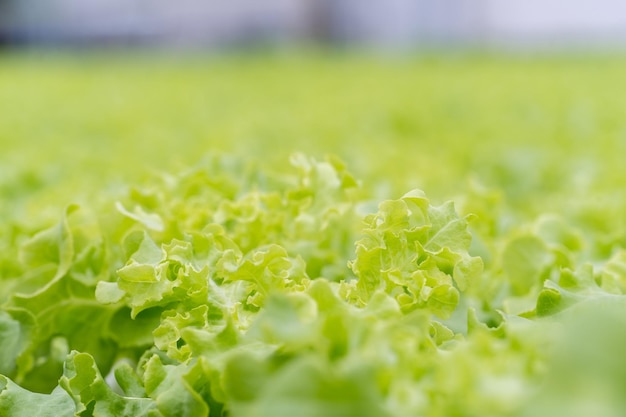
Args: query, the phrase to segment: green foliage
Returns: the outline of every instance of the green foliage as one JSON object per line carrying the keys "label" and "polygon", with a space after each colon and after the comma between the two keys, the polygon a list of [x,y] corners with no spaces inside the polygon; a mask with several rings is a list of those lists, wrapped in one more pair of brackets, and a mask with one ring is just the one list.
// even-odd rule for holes
{"label": "green foliage", "polygon": [[[626,175],[620,156],[620,104],[606,80],[625,69],[621,60],[607,60],[602,77],[591,76],[586,62],[467,60],[463,71],[443,60],[378,65],[366,60],[279,60],[269,63],[226,61],[167,63],[148,74],[141,59],[104,65],[119,70],[119,79],[109,79],[96,60],[80,64],[61,59],[47,61],[48,74],[26,66],[27,58],[4,58],[0,73],[29,68],[14,81],[23,91],[16,99],[36,113],[39,103],[29,99],[26,81],[43,80],[44,100],[64,97],[64,105],[38,110],[44,126],[37,154],[15,140],[27,125],[20,112],[6,106],[10,129],[0,128],[0,144],[10,144],[0,163],[0,289],[0,416],[290,417],[295,416],[487,416],[622,415],[626,374],[623,329],[626,310],[626,200],[618,193]],[[67,129],[76,113],[80,132],[62,140],[55,136],[55,126]],[[77,146],[77,140],[100,133],[112,140]],[[292,147],[316,155],[331,151],[341,156],[314,157],[292,152]],[[180,139],[175,148],[159,141],[159,135]],[[590,102],[566,107],[579,94]],[[184,167],[172,167],[175,149]],[[100,123],[95,115],[108,117],[111,127]],[[604,113],[594,111],[600,104],[610,104]],[[14,89],[0,78],[0,89]],[[205,109],[213,116],[208,122],[201,115]],[[58,154],[61,144],[74,150]]]}

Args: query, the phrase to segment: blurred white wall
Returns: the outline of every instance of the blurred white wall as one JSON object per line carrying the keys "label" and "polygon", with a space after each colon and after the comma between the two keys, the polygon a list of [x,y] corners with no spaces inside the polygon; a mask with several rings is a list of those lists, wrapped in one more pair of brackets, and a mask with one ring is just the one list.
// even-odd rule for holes
{"label": "blurred white wall", "polygon": [[465,42],[474,38],[480,24],[480,16],[473,0],[370,0],[364,8],[362,0],[338,0],[335,6],[335,23],[339,37],[348,41],[376,46],[391,47],[403,47],[421,43],[452,43]]}
{"label": "blurred white wall", "polygon": [[35,40],[56,39],[69,40],[74,39],[149,39],[167,43],[198,43],[216,44],[234,41],[267,38],[271,40],[289,39],[301,35],[307,24],[307,2],[302,0],[210,0],[178,0],[174,2],[166,0],[46,0],[8,0],[11,5],[12,18],[8,25],[11,29]]}
{"label": "blurred white wall", "polygon": [[535,41],[550,43],[597,43],[622,44],[626,43],[626,1],[619,0],[483,0],[484,4],[486,29],[494,41],[531,42]]}
{"label": "blurred white wall", "polygon": [[265,0],[90,0],[0,0],[3,13],[0,23],[4,28],[36,41],[55,40],[142,39],[157,43],[214,45],[253,42],[295,42],[312,37],[328,41],[385,48],[409,48],[415,45],[466,44],[573,44],[598,43],[626,45],[626,1],[620,0]]}

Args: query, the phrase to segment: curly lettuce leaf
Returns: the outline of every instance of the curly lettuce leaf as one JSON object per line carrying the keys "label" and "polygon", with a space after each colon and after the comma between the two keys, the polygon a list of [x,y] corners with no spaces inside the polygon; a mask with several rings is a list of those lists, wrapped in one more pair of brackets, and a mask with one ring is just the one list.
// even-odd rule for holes
{"label": "curly lettuce leaf", "polygon": [[358,279],[354,289],[348,290],[359,303],[365,304],[375,291],[382,290],[393,295],[405,312],[418,308],[426,308],[442,318],[450,317],[459,302],[459,291],[465,291],[482,271],[483,264],[480,258],[471,256],[468,251],[471,241],[466,218],[461,218],[456,212],[452,202],[439,206],[432,206],[421,191],[415,190],[396,200],[391,200],[381,203],[378,213],[367,216],[363,238],[356,243],[356,259],[349,263]]}

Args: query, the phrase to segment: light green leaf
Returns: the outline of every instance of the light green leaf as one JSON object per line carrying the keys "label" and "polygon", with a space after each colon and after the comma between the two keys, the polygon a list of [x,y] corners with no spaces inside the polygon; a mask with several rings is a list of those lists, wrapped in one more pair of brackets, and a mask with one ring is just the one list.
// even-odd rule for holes
{"label": "light green leaf", "polygon": [[15,309],[9,309],[6,311],[0,310],[0,374],[10,375],[15,371],[17,364],[16,362],[18,358],[27,348],[32,337],[32,333],[35,329],[35,319],[27,310]]}
{"label": "light green leaf", "polygon": [[552,259],[547,247],[542,240],[532,235],[518,236],[507,243],[502,256],[503,270],[515,294],[522,295],[528,293],[532,288],[541,284],[542,279],[542,275]]}
{"label": "light green leaf", "polygon": [[128,210],[119,201],[115,203],[116,209],[122,214],[127,217],[136,221],[144,226],[150,230],[161,232],[164,230],[164,226],[163,221],[159,215],[155,213],[146,213],[141,206],[135,206],[132,212]]}
{"label": "light green leaf", "polygon": [[157,355],[150,358],[146,364],[144,376],[146,393],[155,400],[157,407],[164,417],[206,417],[209,413],[209,409],[202,397],[198,394],[184,377],[188,370],[186,366],[163,365]]}
{"label": "light green leaf", "polygon": [[[238,358],[231,361],[225,372],[225,379],[228,387],[227,392],[233,401],[231,409],[234,415],[243,417],[262,416],[287,417],[295,415],[305,417],[332,415],[350,417],[378,417],[390,415],[383,407],[374,385],[374,379],[367,368],[345,373],[339,370],[333,370],[311,357],[304,357],[289,364],[276,373],[271,373],[264,369],[263,364],[249,358],[245,360]],[[256,369],[249,378],[250,369]]]}
{"label": "light green leaf", "polygon": [[155,401],[147,398],[122,397],[111,390],[102,377],[93,359],[89,354],[73,351],[68,357],[65,364],[64,373],[59,382],[60,387],[69,393],[74,401],[77,414],[88,413],[94,417],[166,417],[158,412]]}
{"label": "light green leaf", "polygon": [[483,272],[484,266],[482,259],[479,257],[468,257],[460,261],[454,266],[453,275],[454,280],[460,291],[465,291],[479,275]]}
{"label": "light green leaf", "polygon": [[423,244],[424,248],[430,251],[437,251],[443,248],[448,248],[453,251],[467,251],[471,242],[471,236],[467,230],[467,222],[463,219],[459,217],[455,210],[453,202],[450,201],[439,207],[430,206],[428,214],[431,225],[426,241]]}
{"label": "light green leaf", "polygon": [[21,247],[19,256],[21,262],[30,267],[36,267],[49,264],[56,265],[56,272],[53,281],[59,279],[66,274],[70,267],[74,256],[74,243],[72,233],[68,221],[68,217],[79,208],[75,205],[70,205],[66,209],[62,220],[57,224],[45,230],[38,233]]}
{"label": "light green leaf", "polygon": [[73,417],[75,414],[75,407],[71,397],[63,389],[57,388],[49,394],[43,394],[31,392],[22,388],[4,376],[0,375],[0,415],[7,417]]}
{"label": "light green leaf", "polygon": [[95,292],[95,296],[98,301],[103,304],[113,304],[119,302],[123,298],[126,293],[118,287],[117,283],[101,281],[97,284]]}

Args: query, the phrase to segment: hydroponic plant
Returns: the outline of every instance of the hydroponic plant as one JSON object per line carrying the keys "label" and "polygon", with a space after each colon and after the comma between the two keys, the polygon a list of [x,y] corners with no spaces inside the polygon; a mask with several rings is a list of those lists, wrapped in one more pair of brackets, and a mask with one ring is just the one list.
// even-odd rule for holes
{"label": "hydroponic plant", "polygon": [[585,415],[592,410],[616,417],[623,408],[624,368],[612,358],[626,342],[623,292],[626,288],[626,252],[618,251],[600,263],[585,262],[593,239],[558,216],[543,216],[519,229],[503,226],[493,193],[479,187],[468,191],[463,206],[474,211],[460,214],[454,202],[434,203],[419,189],[380,203],[362,199],[358,180],[334,157],[320,162],[296,153],[290,175],[273,175],[220,156],[182,173],[161,175],[132,187],[117,199],[104,199],[94,207],[67,206],[54,225],[35,232],[15,248],[4,246],[2,269],[2,307],[0,317],[0,416],[41,416],[468,416]]}
{"label": "hydroponic plant", "polygon": [[626,408],[626,243],[625,96],[617,91],[626,68],[623,58],[411,57],[383,62],[366,57],[302,57],[266,59],[250,57],[181,57],[178,61],[138,55],[50,56],[36,52],[0,56],[0,348],[0,417],[142,416],[315,417],[555,417],[622,417]]}

